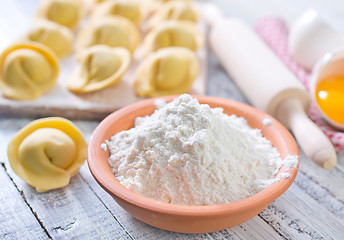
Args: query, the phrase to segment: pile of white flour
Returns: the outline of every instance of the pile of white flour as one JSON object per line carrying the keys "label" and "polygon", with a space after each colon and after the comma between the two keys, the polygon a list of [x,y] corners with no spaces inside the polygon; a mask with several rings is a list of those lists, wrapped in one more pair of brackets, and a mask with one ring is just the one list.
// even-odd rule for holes
{"label": "pile of white flour", "polygon": [[229,116],[220,108],[213,109],[206,105],[201,105],[189,95],[183,94],[169,104],[160,101],[156,103],[157,109],[152,115],[136,119],[134,128],[117,133],[107,143],[111,154],[109,161],[116,177],[124,186],[144,196],[165,202],[187,205],[209,205],[233,202],[253,195],[275,181],[274,177],[282,165],[282,161],[279,154],[270,141],[263,137],[260,130],[251,128],[245,119],[234,115]]}

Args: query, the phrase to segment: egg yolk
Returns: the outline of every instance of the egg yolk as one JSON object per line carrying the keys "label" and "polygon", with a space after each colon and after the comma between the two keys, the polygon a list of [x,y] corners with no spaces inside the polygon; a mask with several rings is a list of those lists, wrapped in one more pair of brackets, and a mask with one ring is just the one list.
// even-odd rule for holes
{"label": "egg yolk", "polygon": [[318,104],[322,111],[326,114],[328,118],[332,119],[335,122],[342,124],[344,124],[344,76],[332,76],[323,79],[319,81],[315,91],[316,95],[316,100]]}

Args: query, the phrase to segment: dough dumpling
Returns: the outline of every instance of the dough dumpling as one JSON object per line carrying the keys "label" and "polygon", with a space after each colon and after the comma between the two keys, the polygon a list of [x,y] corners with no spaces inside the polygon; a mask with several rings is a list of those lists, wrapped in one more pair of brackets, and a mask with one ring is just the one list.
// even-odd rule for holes
{"label": "dough dumpling", "polygon": [[180,94],[188,92],[199,72],[199,63],[195,53],[186,48],[178,47],[170,47],[159,50],[156,52],[149,55],[139,66],[135,76],[134,87],[137,95],[141,97],[155,97],[167,95]]}
{"label": "dough dumpling", "polygon": [[178,1],[183,2],[190,2],[193,0],[150,0],[151,3],[155,3],[164,4],[165,3]]}
{"label": "dough dumpling", "polygon": [[91,92],[99,90],[115,84],[120,80],[122,76],[126,71],[129,66],[130,62],[130,53],[127,49],[123,48],[111,48],[107,46],[103,45],[98,45],[86,49],[82,52],[80,57],[81,63],[75,70],[72,75],[67,84],[67,88],[71,91],[81,93]]}
{"label": "dough dumpling", "polygon": [[36,188],[37,192],[42,192],[67,186],[70,182],[70,178],[76,174],[86,159],[87,151],[87,144],[79,129],[70,121],[66,119],[57,117],[51,117],[33,121],[18,132],[11,141],[8,146],[8,158],[11,166],[15,173],[28,184]]}
{"label": "dough dumpling", "polygon": [[160,6],[159,8],[152,17],[148,20],[147,25],[147,29],[151,29],[161,22],[171,20],[176,20],[189,21],[195,23],[197,23],[199,19],[199,14],[197,10],[190,3],[177,1],[171,1]]}
{"label": "dough dumpling", "polygon": [[80,20],[83,16],[83,0],[44,0],[37,12],[37,18],[41,18],[49,20],[65,26],[73,30],[78,24]]}
{"label": "dough dumpling", "polygon": [[27,44],[23,44],[13,45],[3,51],[0,57],[0,88],[4,97],[20,100],[31,100],[39,97],[54,86],[59,72],[59,67],[57,57],[50,49],[43,45],[38,43],[29,43]]}
{"label": "dough dumpling", "polygon": [[98,4],[102,3],[108,0],[92,0],[92,3],[97,5]]}
{"label": "dough dumpling", "polygon": [[143,43],[143,55],[145,56],[150,53],[162,48],[171,47],[183,47],[188,48],[193,51],[197,51],[202,44],[203,40],[203,37],[201,33],[197,28],[195,24],[187,22],[181,21],[167,21],[161,23],[151,30],[147,35]]}
{"label": "dough dumpling", "polygon": [[141,11],[139,2],[138,2],[134,0],[108,0],[98,5],[95,10],[92,17],[93,20],[96,21],[101,18],[105,16],[120,16],[125,18],[129,20],[135,24],[137,26],[140,24],[141,20]]}
{"label": "dough dumpling", "polygon": [[160,10],[158,9],[165,4],[171,2],[190,2],[193,0],[148,0],[146,4],[144,4],[144,10],[148,15],[156,12]]}
{"label": "dough dumpling", "polygon": [[125,18],[112,16],[110,17],[103,18],[94,22],[84,29],[80,33],[77,40],[77,51],[79,52],[84,49],[96,45],[106,45],[112,47],[123,47],[127,49],[132,53],[134,52],[140,41],[140,34],[138,30],[134,24]]}
{"label": "dough dumpling", "polygon": [[73,49],[73,34],[71,30],[64,26],[50,21],[44,20],[40,20],[35,23],[33,27],[21,40],[37,42],[41,43],[53,50],[59,58],[63,58],[71,54]]}

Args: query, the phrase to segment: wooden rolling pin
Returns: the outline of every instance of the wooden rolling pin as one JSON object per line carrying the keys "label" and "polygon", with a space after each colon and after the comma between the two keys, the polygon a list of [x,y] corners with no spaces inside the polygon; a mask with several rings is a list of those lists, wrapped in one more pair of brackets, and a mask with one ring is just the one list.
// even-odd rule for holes
{"label": "wooden rolling pin", "polygon": [[274,117],[292,131],[304,153],[317,164],[327,169],[331,169],[336,165],[337,159],[336,153],[333,146],[329,140],[319,128],[308,117],[306,113],[310,102],[308,94],[304,87],[277,57],[254,32],[254,31],[240,20],[232,18],[224,18],[221,12],[215,6],[211,5],[205,8],[207,11],[206,16],[211,28],[209,39],[212,50],[218,58],[224,68],[251,103],[259,109],[266,112]]}

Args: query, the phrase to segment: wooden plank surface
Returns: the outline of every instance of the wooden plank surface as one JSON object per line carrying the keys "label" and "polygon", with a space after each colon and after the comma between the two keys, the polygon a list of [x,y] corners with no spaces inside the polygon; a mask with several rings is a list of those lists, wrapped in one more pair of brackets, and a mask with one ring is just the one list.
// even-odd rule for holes
{"label": "wooden plank surface", "polygon": [[[71,184],[65,188],[44,193],[37,193],[14,174],[9,165],[6,153],[7,144],[16,132],[33,118],[11,118],[0,115],[0,180],[2,184],[0,195],[0,239],[151,239],[344,239],[344,155],[339,155],[339,162],[337,167],[330,171],[319,168],[302,154],[300,171],[290,189],[266,208],[262,213],[241,225],[219,232],[204,234],[181,234],[157,229],[139,221],[129,215],[97,184],[91,175],[86,164],[82,166],[80,173],[72,179]],[[324,0],[261,0],[260,4],[254,4],[255,1],[243,0],[215,0],[230,15],[242,17],[245,21],[252,23],[260,16],[268,14],[278,14],[286,18],[290,23],[300,13],[311,6],[321,10],[327,18],[335,22],[344,13],[342,0],[332,0],[332,5]],[[208,77],[207,94],[232,99],[243,102],[247,102],[230,79],[224,72],[214,56],[210,53],[208,65]],[[88,140],[92,132],[97,125],[98,121],[75,121],[84,134]],[[18,1],[22,4],[17,11],[25,11],[25,8],[34,9],[30,3],[37,1]],[[26,23],[17,27],[25,29]],[[0,13],[7,14],[1,7]],[[6,23],[0,20],[0,27]],[[0,4],[6,4],[4,0],[0,0]],[[19,18],[15,23],[20,24]]]}
{"label": "wooden plank surface", "polygon": [[32,210],[28,205],[26,199],[16,187],[16,186],[11,180],[7,173],[5,165],[1,162],[0,169],[0,181],[3,187],[0,192],[0,233],[0,239],[22,239],[26,238],[35,239],[48,239],[49,237],[39,221]]}
{"label": "wooden plank surface", "polygon": [[129,234],[135,239],[208,239],[223,239],[223,237],[237,239],[252,239],[253,235],[257,239],[279,239],[280,235],[268,224],[258,216],[255,217],[248,222],[244,223],[239,226],[215,233],[201,234],[183,234],[166,231],[155,228],[148,225],[132,217],[121,208],[95,181],[89,174],[88,166],[85,166],[81,169],[80,173],[83,178],[93,190],[94,192],[108,209],[117,216],[117,219]]}
{"label": "wooden plank surface", "polygon": [[[123,239],[130,239],[130,236],[125,232],[112,213],[102,203],[81,177],[78,173],[71,181],[68,187],[43,193],[37,193],[34,188],[30,187],[19,178],[11,169],[8,160],[1,164],[6,167],[8,175],[21,193],[22,198],[25,199],[26,204],[34,211],[36,217],[42,224],[43,229],[52,239],[68,239],[72,238],[81,239],[113,239],[113,236]],[[3,120],[1,128],[1,136],[9,136],[2,139],[6,144],[2,144],[0,148],[1,153],[6,153],[7,143],[12,138],[11,134],[6,134],[7,125],[14,125],[18,129],[25,125],[30,121],[27,119],[21,119],[21,121]],[[2,154],[1,161],[8,159]],[[28,233],[32,232],[28,228]]]}

